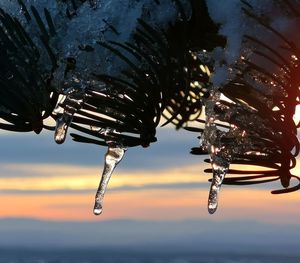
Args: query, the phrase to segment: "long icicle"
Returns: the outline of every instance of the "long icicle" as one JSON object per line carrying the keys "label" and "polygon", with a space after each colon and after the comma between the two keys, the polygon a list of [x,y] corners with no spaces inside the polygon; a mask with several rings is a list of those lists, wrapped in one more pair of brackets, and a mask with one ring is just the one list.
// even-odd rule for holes
{"label": "long icicle", "polygon": [[107,152],[105,156],[105,162],[103,171],[101,179],[95,198],[94,213],[95,215],[99,215],[102,213],[103,207],[103,201],[106,190],[110,179],[114,170],[117,165],[122,159],[127,149],[122,147],[110,146],[109,145]]}
{"label": "long icicle", "polygon": [[211,160],[213,172],[213,176],[209,194],[208,203],[208,211],[211,215],[212,214],[216,212],[218,206],[218,202],[219,194],[223,181],[228,171],[229,166],[229,162],[228,162],[222,158],[215,156],[211,156]]}

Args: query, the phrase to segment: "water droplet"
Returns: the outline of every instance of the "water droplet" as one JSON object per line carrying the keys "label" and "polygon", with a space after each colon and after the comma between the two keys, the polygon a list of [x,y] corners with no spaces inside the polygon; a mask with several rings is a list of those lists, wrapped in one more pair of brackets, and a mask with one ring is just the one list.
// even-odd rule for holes
{"label": "water droplet", "polygon": [[220,189],[222,185],[222,183],[228,170],[229,164],[227,161],[219,157],[213,156],[212,159],[213,176],[208,200],[208,212],[211,214],[215,213],[217,209],[218,205],[218,201]]}
{"label": "water droplet", "polygon": [[105,156],[105,162],[103,171],[101,179],[95,198],[94,213],[95,215],[99,215],[102,213],[103,207],[103,201],[106,190],[110,179],[114,170],[117,165],[122,159],[126,151],[126,148],[113,146],[109,146],[107,152]]}

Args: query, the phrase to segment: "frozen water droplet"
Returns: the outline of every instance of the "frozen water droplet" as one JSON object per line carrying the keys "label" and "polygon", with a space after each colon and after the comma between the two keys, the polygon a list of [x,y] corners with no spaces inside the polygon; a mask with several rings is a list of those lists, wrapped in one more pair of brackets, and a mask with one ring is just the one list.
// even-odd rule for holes
{"label": "frozen water droplet", "polygon": [[73,116],[74,115],[64,114],[56,120],[56,126],[54,138],[55,138],[55,142],[59,144],[62,144],[65,140],[67,133],[68,128],[71,123]]}
{"label": "frozen water droplet", "polygon": [[74,114],[82,107],[84,94],[82,93],[75,93],[74,91],[74,94],[67,95],[65,100],[64,101],[61,106],[64,110],[63,114],[56,120],[56,126],[54,138],[56,143],[61,144],[64,142],[66,137],[68,128],[71,124],[73,117]]}
{"label": "frozen water droplet", "polygon": [[214,156],[212,159],[213,176],[208,200],[208,212],[211,214],[215,213],[217,209],[218,205],[218,200],[220,189],[222,185],[222,183],[228,170],[229,164],[228,162],[221,158]]}
{"label": "frozen water droplet", "polygon": [[102,213],[103,205],[103,201],[106,190],[110,179],[114,170],[117,165],[122,159],[126,151],[126,148],[113,146],[109,146],[109,147],[105,156],[105,162],[103,171],[101,179],[95,198],[94,213],[95,215],[99,215]]}
{"label": "frozen water droplet", "polygon": [[102,212],[102,205],[101,208],[94,208],[94,214],[96,215],[100,215]]}

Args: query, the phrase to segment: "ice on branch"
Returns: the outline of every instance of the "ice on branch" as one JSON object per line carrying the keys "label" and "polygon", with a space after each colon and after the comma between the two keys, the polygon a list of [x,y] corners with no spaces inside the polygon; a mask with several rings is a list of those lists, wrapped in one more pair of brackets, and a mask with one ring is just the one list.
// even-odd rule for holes
{"label": "ice on branch", "polygon": [[[157,141],[155,128],[165,119],[164,125],[171,123],[178,129],[183,128],[198,133],[200,145],[192,149],[193,154],[209,155],[210,169],[204,170],[212,175],[208,204],[209,214],[216,211],[222,184],[242,185],[280,181],[283,189],[273,191],[274,194],[292,192],[300,189],[299,178],[289,171],[295,167],[299,148],[297,133],[298,124],[293,121],[294,110],[300,101],[299,94],[300,79],[298,74],[300,53],[298,34],[300,22],[300,2],[287,0],[266,1],[252,0],[97,0],[59,0],[55,1],[12,0],[0,2],[0,128],[11,131],[40,133],[43,129],[54,130],[54,140],[61,145],[68,137],[68,130],[74,141],[108,147],[102,176],[95,200],[94,214],[101,214],[104,195],[113,172],[128,148],[139,146],[146,147]],[[48,117],[56,120],[56,127],[49,127],[43,123]]]}

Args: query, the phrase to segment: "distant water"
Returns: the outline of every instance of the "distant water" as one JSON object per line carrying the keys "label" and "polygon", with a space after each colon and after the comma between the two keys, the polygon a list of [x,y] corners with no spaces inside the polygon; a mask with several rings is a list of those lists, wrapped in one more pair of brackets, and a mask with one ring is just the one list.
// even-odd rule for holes
{"label": "distant water", "polygon": [[223,254],[201,253],[186,253],[182,254],[173,252],[168,253],[143,252],[98,251],[94,250],[87,250],[83,251],[75,250],[64,251],[60,250],[50,251],[23,251],[9,249],[11,250],[0,250],[0,263],[103,263],[181,263],[300,263],[300,256],[294,256],[272,255],[238,254]]}

